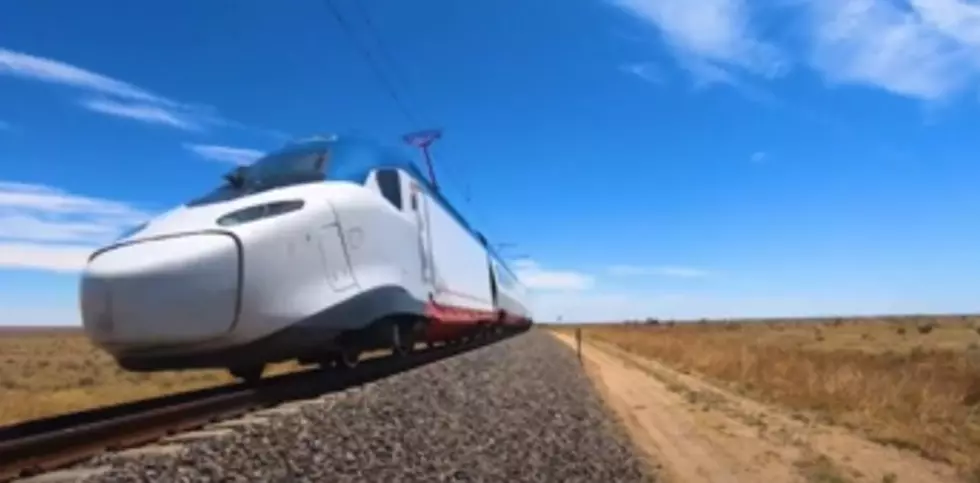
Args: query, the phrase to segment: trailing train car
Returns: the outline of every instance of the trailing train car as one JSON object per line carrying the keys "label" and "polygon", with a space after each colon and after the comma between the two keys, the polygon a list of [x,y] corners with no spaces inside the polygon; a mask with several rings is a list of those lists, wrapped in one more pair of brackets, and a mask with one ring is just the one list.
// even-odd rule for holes
{"label": "trailing train car", "polygon": [[501,325],[511,327],[524,328],[532,322],[531,314],[527,306],[527,289],[497,254],[491,250],[492,267],[494,275],[494,291],[493,296]]}
{"label": "trailing train car", "polygon": [[148,371],[220,367],[245,380],[259,379],[266,364],[287,360],[353,366],[363,350],[392,347],[398,355],[408,353],[417,341],[448,342],[506,328],[526,329],[532,322],[524,287],[480,234],[472,229],[408,158],[363,139],[332,136],[293,143],[225,176],[225,181],[209,193],[162,214],[92,254],[82,276],[79,295],[85,334],[129,371]]}

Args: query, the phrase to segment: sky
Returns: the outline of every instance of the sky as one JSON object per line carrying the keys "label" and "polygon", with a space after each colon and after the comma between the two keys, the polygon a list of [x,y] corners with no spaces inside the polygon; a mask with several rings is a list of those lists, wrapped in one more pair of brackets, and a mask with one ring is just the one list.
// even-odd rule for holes
{"label": "sky", "polygon": [[298,137],[331,132],[357,132],[397,147],[401,133],[436,126],[446,133],[434,148],[437,175],[447,198],[506,255],[531,291],[537,320],[592,321],[638,318],[762,317],[860,314],[977,312],[980,308],[980,191],[977,187],[980,108],[980,2],[961,0],[698,0],[597,0],[460,2],[448,0],[346,0],[117,2],[117,0],[0,2],[0,325],[79,324],[77,285],[87,255],[122,231],[215,187],[224,173]]}

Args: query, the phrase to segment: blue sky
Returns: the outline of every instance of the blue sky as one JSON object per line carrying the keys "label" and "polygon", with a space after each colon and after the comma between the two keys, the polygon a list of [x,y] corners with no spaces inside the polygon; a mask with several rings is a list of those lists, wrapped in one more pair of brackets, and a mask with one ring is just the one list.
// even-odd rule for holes
{"label": "blue sky", "polygon": [[[440,125],[447,133],[435,149],[438,175],[450,200],[495,242],[508,243],[521,277],[533,288],[538,319],[595,320],[635,317],[698,317],[977,311],[980,252],[977,124],[980,119],[980,5],[957,0],[865,1],[821,0],[600,0],[457,2],[452,1],[334,0],[358,40],[351,41],[322,0],[138,2],[3,2],[0,11],[0,324],[77,324],[77,273],[90,249],[111,240],[122,230],[215,186],[223,172],[296,136],[353,130],[393,144],[407,130]],[[416,122],[405,119],[356,46],[365,45],[390,77]]]}

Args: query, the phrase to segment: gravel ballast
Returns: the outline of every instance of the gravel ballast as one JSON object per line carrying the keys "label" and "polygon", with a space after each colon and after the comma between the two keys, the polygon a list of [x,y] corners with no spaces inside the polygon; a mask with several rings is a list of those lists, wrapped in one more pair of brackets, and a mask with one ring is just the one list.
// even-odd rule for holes
{"label": "gravel ballast", "polygon": [[623,432],[609,415],[581,369],[574,352],[541,330],[533,331],[358,388],[324,396],[290,413],[267,415],[268,423],[243,426],[206,439],[184,443],[179,451],[131,457],[108,455],[91,462],[95,465],[112,465],[109,471],[84,481],[90,482],[174,481],[309,482],[476,481],[590,482],[630,482],[653,481]]}

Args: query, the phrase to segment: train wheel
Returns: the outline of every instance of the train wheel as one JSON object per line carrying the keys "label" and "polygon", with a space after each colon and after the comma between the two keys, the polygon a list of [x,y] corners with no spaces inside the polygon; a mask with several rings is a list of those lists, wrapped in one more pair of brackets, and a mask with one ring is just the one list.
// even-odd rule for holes
{"label": "train wheel", "polygon": [[248,366],[228,368],[231,375],[247,383],[253,383],[261,380],[264,369],[264,365],[256,365],[254,366]]}
{"label": "train wheel", "polygon": [[391,347],[394,355],[401,357],[405,356],[413,352],[416,338],[416,324],[412,323],[392,323],[390,330]]}
{"label": "train wheel", "polygon": [[359,364],[361,352],[358,348],[349,347],[340,350],[335,359],[336,361],[336,367],[344,369],[353,369]]}

